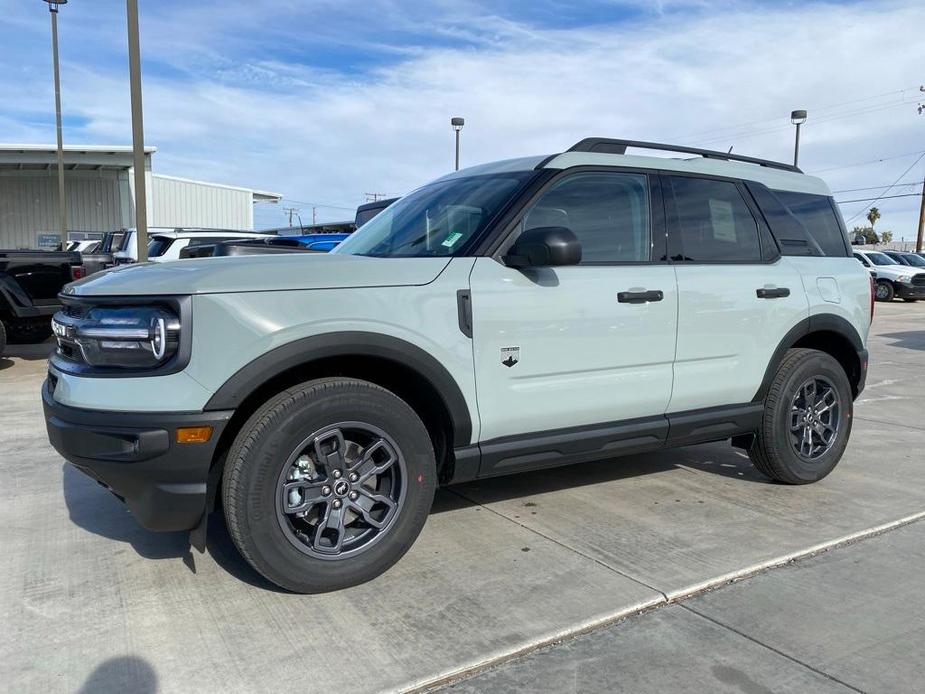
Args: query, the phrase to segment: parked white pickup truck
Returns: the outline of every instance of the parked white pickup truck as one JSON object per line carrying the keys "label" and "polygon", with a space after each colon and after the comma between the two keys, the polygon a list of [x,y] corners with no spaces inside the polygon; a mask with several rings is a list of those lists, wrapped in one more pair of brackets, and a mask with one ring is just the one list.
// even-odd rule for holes
{"label": "parked white pickup truck", "polygon": [[856,250],[852,253],[862,264],[871,271],[876,281],[876,299],[882,301],[892,301],[896,296],[907,302],[914,302],[920,299],[925,299],[925,270],[915,267],[904,265],[884,253],[878,251]]}
{"label": "parked white pickup truck", "polygon": [[[826,184],[788,164],[669,145],[589,138],[562,153],[490,163],[449,174],[394,202],[328,254],[288,254],[215,258],[121,268],[68,286],[54,324],[58,342],[42,392],[50,441],[67,460],[120,495],[141,524],[154,530],[191,530],[193,544],[201,549],[212,505],[221,503],[231,536],[243,556],[268,579],[292,591],[319,592],[350,586],[382,574],[410,548],[427,519],[436,486],[701,442],[732,440],[768,478],[790,484],[812,483],[831,473],[848,445],[854,400],[864,387],[868,361],[866,343],[873,306],[871,275],[851,256],[845,228]],[[676,151],[681,158],[626,155],[630,147]]]}

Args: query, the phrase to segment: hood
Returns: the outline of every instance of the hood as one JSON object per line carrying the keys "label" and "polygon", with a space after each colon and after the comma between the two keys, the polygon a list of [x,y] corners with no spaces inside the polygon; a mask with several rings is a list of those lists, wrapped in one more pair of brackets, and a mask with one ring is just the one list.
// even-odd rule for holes
{"label": "hood", "polygon": [[284,290],[423,285],[433,281],[449,263],[450,258],[375,258],[349,255],[318,253],[219,257],[127,265],[102,272],[66,286],[65,293],[81,296],[178,295]]}

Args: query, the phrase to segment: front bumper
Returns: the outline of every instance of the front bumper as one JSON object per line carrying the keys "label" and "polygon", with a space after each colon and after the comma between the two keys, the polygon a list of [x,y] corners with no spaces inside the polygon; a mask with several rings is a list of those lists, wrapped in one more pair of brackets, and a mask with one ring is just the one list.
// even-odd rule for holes
{"label": "front bumper", "polygon": [[[42,388],[43,402],[48,437],[54,448],[71,464],[109,489],[124,501],[138,522],[147,529],[162,531],[190,530],[198,525],[206,509],[209,472],[218,441],[233,411],[190,413],[155,413],[98,411],[68,407],[55,401],[47,379]],[[208,442],[179,444],[175,441],[177,427],[211,425],[214,431]]]}
{"label": "front bumper", "polygon": [[912,285],[895,282],[894,287],[896,288],[895,293],[897,297],[902,298],[925,299],[925,285],[920,285],[912,284]]}

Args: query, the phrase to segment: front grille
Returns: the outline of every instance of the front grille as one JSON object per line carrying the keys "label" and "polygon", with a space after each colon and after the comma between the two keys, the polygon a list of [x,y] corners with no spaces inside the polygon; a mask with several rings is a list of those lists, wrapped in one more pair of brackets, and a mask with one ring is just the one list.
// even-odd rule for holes
{"label": "front grille", "polygon": [[912,284],[916,286],[925,286],[925,272],[917,275],[912,278]]}

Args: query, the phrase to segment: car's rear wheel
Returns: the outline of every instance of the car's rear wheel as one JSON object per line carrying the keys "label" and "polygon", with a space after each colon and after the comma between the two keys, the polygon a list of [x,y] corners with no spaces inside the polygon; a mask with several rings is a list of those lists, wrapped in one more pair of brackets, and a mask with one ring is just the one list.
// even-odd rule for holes
{"label": "car's rear wheel", "polygon": [[415,411],[393,393],[367,382],[342,377],[307,382],[283,391],[260,408],[242,428],[230,449],[223,477],[222,494],[229,531],[238,549],[251,565],[273,583],[295,592],[312,593],[339,589],[367,581],[387,570],[410,548],[426,521],[436,486],[435,456],[429,434]]}
{"label": "car's rear wheel", "polygon": [[853,414],[853,403],[851,387],[844,369],[834,358],[824,352],[808,349],[793,349],[788,351],[773,380],[767,396],[761,426],[748,453],[755,467],[765,475],[777,481],[790,484],[804,484],[820,480],[831,472],[840,460],[848,442]]}
{"label": "car's rear wheel", "polygon": [[892,301],[895,295],[895,291],[893,286],[889,281],[879,280],[877,283],[875,296],[878,301],[886,301],[884,302]]}

